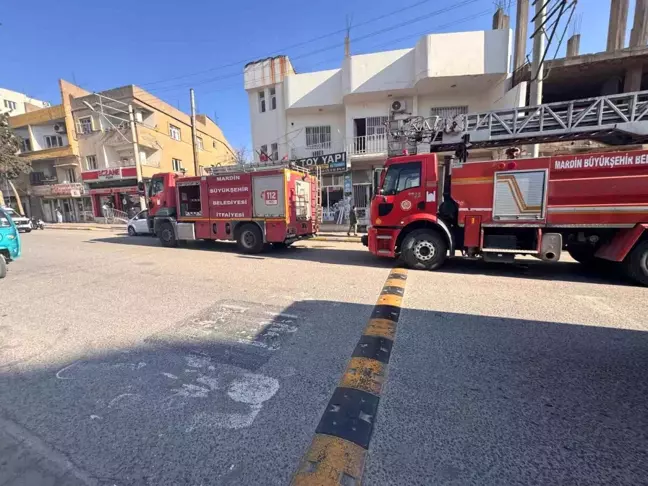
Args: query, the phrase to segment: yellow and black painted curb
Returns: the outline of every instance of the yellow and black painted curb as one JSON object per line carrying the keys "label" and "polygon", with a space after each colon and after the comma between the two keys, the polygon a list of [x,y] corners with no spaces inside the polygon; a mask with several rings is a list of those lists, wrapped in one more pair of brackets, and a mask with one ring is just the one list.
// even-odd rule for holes
{"label": "yellow and black painted curb", "polygon": [[344,373],[320,420],[313,440],[291,482],[292,486],[360,486],[367,452],[376,419],[381,392],[386,379],[386,373],[394,341],[407,279],[407,269],[393,268],[386,281],[366,327],[355,349]]}

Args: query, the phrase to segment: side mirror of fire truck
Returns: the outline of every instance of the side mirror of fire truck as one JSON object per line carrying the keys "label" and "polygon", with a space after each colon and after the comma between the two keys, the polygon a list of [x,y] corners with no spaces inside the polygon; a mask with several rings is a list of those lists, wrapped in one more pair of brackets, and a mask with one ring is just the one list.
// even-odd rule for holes
{"label": "side mirror of fire truck", "polygon": [[137,187],[140,192],[143,192],[145,189],[145,185],[143,181],[139,181],[137,184]]}

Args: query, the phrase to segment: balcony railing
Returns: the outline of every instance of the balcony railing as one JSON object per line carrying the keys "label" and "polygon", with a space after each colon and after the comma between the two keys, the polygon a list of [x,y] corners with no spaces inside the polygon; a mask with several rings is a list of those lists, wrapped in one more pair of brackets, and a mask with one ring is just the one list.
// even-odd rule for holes
{"label": "balcony railing", "polygon": [[29,174],[30,184],[34,186],[39,185],[46,185],[57,184],[58,180],[56,176],[51,176],[47,175],[42,172],[32,172]]}
{"label": "balcony railing", "polygon": [[387,138],[385,134],[379,134],[381,135],[354,136],[347,148],[349,155],[353,156],[356,155],[370,155],[387,153]]}

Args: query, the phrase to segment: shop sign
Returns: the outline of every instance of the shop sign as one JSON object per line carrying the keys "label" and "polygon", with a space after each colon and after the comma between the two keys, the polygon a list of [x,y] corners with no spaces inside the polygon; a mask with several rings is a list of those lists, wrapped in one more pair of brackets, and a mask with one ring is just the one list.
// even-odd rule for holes
{"label": "shop sign", "polygon": [[135,167],[111,167],[111,168],[82,172],[82,177],[84,181],[103,181],[120,180],[130,178],[136,178],[137,170]]}
{"label": "shop sign", "polygon": [[344,175],[344,193],[347,194],[351,194],[353,193],[352,182],[352,177],[350,173],[348,173]]}
{"label": "shop sign", "polygon": [[51,186],[51,194],[54,196],[58,196],[79,197],[85,193],[83,184],[79,183],[64,183]]}
{"label": "shop sign", "polygon": [[130,186],[126,187],[104,188],[90,189],[89,192],[90,195],[99,195],[122,194],[139,194],[137,186]]}
{"label": "shop sign", "polygon": [[98,171],[97,178],[99,180],[108,180],[121,179],[121,167],[115,167],[113,168],[104,169]]}
{"label": "shop sign", "polygon": [[298,165],[308,169],[313,169],[318,166],[321,167],[322,173],[330,173],[345,172],[348,170],[347,161],[347,156],[346,152],[337,153],[300,159],[293,161]]}

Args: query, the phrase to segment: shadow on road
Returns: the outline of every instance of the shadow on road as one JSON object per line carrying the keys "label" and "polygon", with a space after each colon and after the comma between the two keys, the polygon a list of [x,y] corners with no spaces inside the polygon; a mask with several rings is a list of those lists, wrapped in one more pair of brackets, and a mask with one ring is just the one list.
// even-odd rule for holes
{"label": "shadow on road", "polygon": [[[469,260],[461,258],[452,258],[436,274],[444,273],[476,275],[478,274],[502,277],[601,284],[633,285],[613,264],[603,265],[597,270],[586,268],[575,262],[565,262],[550,263],[532,259],[517,260],[515,264],[493,263]],[[357,249],[339,248],[312,240],[307,245],[301,244],[287,248],[279,249],[271,248],[258,255],[238,255],[244,259],[281,259],[310,261],[329,264],[389,268],[395,264],[393,260],[374,256],[365,248],[358,243]],[[148,237],[106,237],[92,239],[87,243],[104,243],[141,246],[161,246],[157,239]],[[213,251],[233,253],[239,253],[235,244],[230,242],[197,241],[186,244],[187,248],[200,251]]]}
{"label": "shadow on road", "polygon": [[[0,408],[3,417],[31,431],[103,484],[128,485],[190,484],[287,485],[372,311],[372,306],[309,299],[281,308],[246,301],[215,301],[194,315],[148,338],[140,347],[110,352],[90,352],[76,360],[21,372],[0,368]],[[428,484],[451,482],[455,484],[642,484],[646,477],[646,434],[648,430],[648,333],[599,327],[409,309],[403,310],[363,484]]]}

